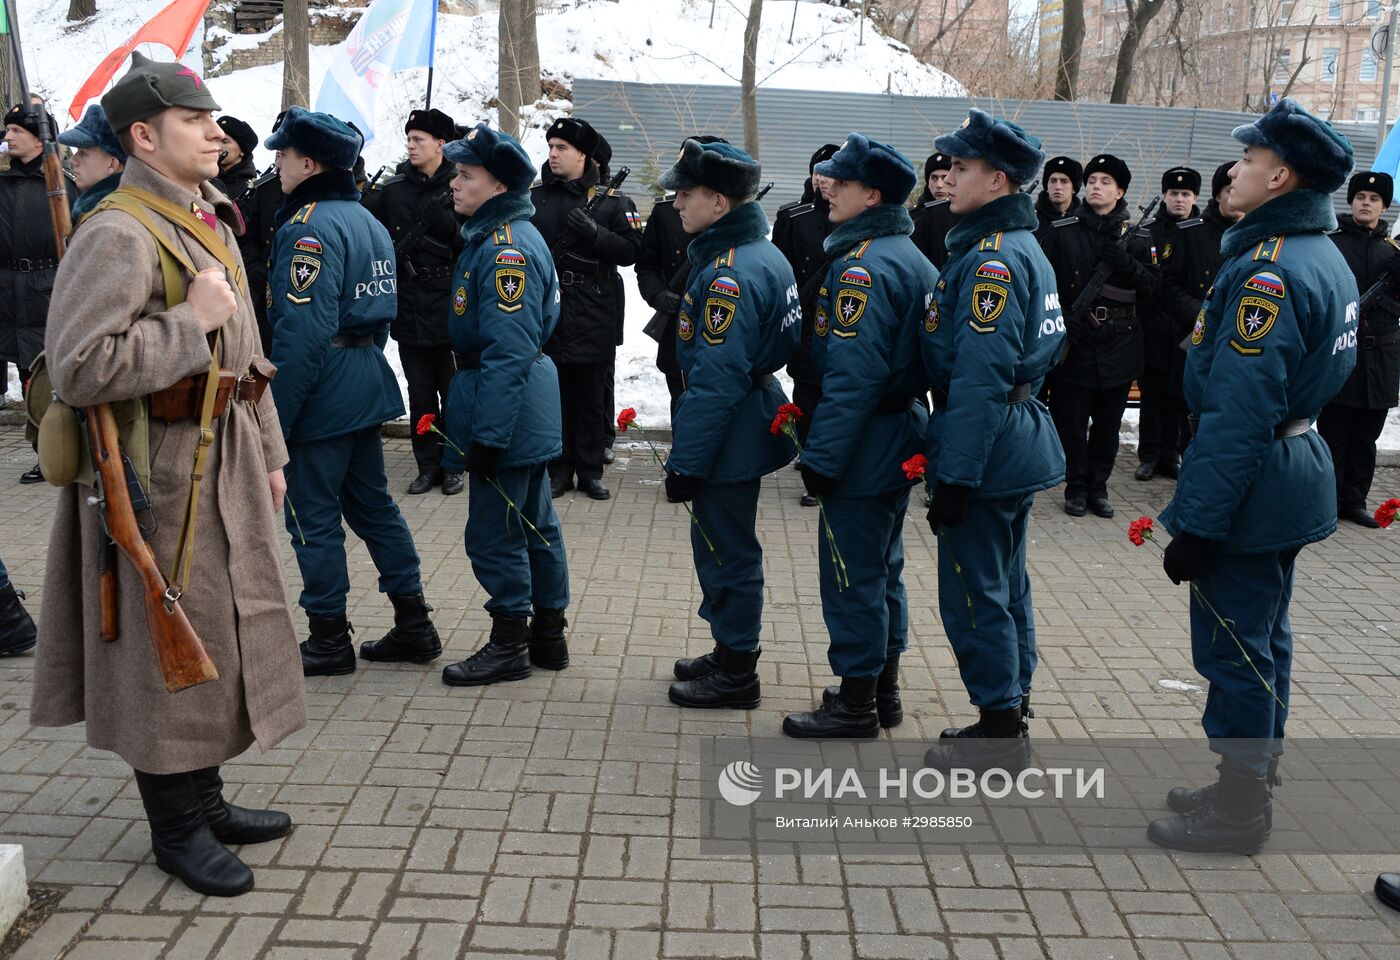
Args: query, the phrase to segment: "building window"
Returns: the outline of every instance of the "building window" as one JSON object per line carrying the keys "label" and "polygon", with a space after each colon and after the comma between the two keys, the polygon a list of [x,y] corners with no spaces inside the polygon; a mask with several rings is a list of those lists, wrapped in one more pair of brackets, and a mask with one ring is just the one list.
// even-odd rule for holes
{"label": "building window", "polygon": [[1359,80],[1365,82],[1369,81],[1374,82],[1377,78],[1377,67],[1376,56],[1368,46],[1361,51]]}
{"label": "building window", "polygon": [[1318,78],[1320,82],[1329,83],[1335,83],[1337,71],[1340,49],[1336,47],[1325,47],[1322,51],[1319,63],[1319,69]]}
{"label": "building window", "polygon": [[1366,108],[1356,108],[1355,113],[1355,120],[1359,122],[1376,122],[1379,118],[1379,110],[1376,106]]}
{"label": "building window", "polygon": [[1381,4],[1380,0],[1366,0],[1365,16],[1369,19],[1379,19],[1381,14]]}
{"label": "building window", "polygon": [[1341,19],[1342,13],[1342,5],[1341,0],[1328,0],[1328,11],[1327,15],[1329,20],[1337,21]]}
{"label": "building window", "polygon": [[1291,50],[1286,48],[1279,51],[1277,60],[1275,65],[1274,78],[1274,83],[1287,83],[1291,75],[1290,64]]}

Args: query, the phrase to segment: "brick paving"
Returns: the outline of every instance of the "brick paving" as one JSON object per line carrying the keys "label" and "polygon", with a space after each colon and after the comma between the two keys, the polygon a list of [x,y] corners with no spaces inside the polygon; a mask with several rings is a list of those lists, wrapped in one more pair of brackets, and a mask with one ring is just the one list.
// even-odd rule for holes
{"label": "brick paving", "polygon": [[[309,680],[310,725],[270,754],[250,753],[225,769],[237,802],[290,810],[298,825],[288,838],[240,851],[257,873],[257,890],[233,901],[196,896],[153,866],[138,797],[123,762],[85,747],[81,729],[37,730],[28,721],[32,658],[0,660],[0,841],[23,843],[31,881],[67,888],[59,908],[15,960],[175,958],[411,958],[563,957],[578,960],[721,957],[1168,960],[1400,957],[1400,920],[1368,893],[1376,871],[1400,867],[1400,850],[1366,856],[1004,855],[715,857],[702,855],[690,801],[698,792],[693,738],[706,734],[774,736],[784,712],[805,708],[829,677],[817,585],[817,513],[798,506],[799,478],[787,470],[765,480],[759,518],[767,575],[761,709],[746,713],[681,712],[665,700],[672,659],[708,651],[681,507],[666,504],[646,449],[623,450],[608,473],[612,501],[558,500],[567,536],[573,593],[570,669],[479,690],[450,690],[439,682],[440,667],[475,650],[490,625],[460,544],[467,499],[430,495],[399,500],[417,540],[446,655],[433,667],[372,665],[349,677]],[[1034,508],[1031,553],[1042,663],[1035,690],[1038,732],[1060,736],[1198,735],[1202,692],[1162,687],[1160,680],[1197,681],[1187,649],[1185,591],[1162,578],[1156,548],[1133,549],[1123,535],[1127,519],[1163,506],[1170,482],[1135,483],[1124,460],[1112,485],[1119,521],[1066,518],[1052,490]],[[1400,620],[1393,613],[1400,540],[1347,526],[1300,561],[1292,620],[1298,636],[1290,734],[1400,736]],[[918,510],[905,529],[914,644],[902,663],[906,722],[885,736],[926,740],[970,712],[935,611],[932,540]],[[0,551],[37,612],[52,490],[13,482],[34,458],[14,425],[0,426]],[[361,639],[380,635],[392,623],[365,549],[353,546],[351,616]],[[414,473],[407,440],[386,441],[392,487],[402,489]],[[1376,494],[1400,491],[1400,470],[1381,470]],[[289,545],[283,552],[288,584],[300,584]]]}

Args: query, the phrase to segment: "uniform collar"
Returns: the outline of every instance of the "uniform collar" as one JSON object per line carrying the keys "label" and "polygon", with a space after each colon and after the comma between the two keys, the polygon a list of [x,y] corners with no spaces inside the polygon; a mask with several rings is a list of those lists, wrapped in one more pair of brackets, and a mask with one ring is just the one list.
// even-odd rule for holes
{"label": "uniform collar", "polygon": [[202,183],[198,195],[177,185],[138,158],[130,156],[122,172],[121,185],[135,187],[177,204],[182,207],[196,207],[204,213],[213,213],[236,233],[242,231],[242,221],[234,204],[206,182]]}
{"label": "uniform collar", "polygon": [[1039,224],[1033,202],[1028,194],[1018,192],[1010,195],[999,197],[968,214],[948,232],[945,242],[951,258],[960,255],[981,239],[995,233],[1017,229],[1035,230]]}
{"label": "uniform collar", "polygon": [[1327,232],[1336,229],[1337,222],[1329,195],[1312,189],[1297,189],[1267,202],[1248,214],[1225,232],[1221,240],[1221,254],[1230,259],[1253,245],[1275,236]]}
{"label": "uniform collar", "polygon": [[850,220],[836,225],[823,242],[823,249],[828,254],[834,254],[865,240],[883,236],[898,235],[908,236],[914,229],[912,220],[906,208],[900,205],[882,203],[866,210]]}
{"label": "uniform collar", "polygon": [[695,267],[719,255],[728,249],[765,238],[769,229],[766,216],[758,203],[750,201],[737,206],[725,216],[704,230],[692,240],[687,249],[687,259]]}
{"label": "uniform collar", "polygon": [[343,200],[358,201],[360,194],[356,187],[353,173],[348,170],[327,170],[303,180],[285,199],[276,214],[276,220],[279,226],[294,213],[304,205],[325,200]]}
{"label": "uniform collar", "polygon": [[474,214],[467,218],[461,229],[461,234],[468,245],[474,245],[503,224],[516,220],[531,218],[535,212],[528,189],[507,192],[491,197]]}

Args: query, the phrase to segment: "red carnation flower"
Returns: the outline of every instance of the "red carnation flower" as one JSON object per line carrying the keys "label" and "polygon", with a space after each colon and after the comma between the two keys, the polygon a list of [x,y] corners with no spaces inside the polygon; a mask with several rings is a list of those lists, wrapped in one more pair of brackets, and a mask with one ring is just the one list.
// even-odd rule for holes
{"label": "red carnation flower", "polygon": [[424,414],[419,420],[416,426],[416,434],[421,436],[431,431],[434,427],[436,416],[435,414]]}
{"label": "red carnation flower", "polygon": [[927,457],[922,454],[918,454],[906,461],[901,465],[905,475],[908,480],[915,480],[923,478],[926,472],[928,461]]}
{"label": "red carnation flower", "polygon": [[1374,516],[1381,528],[1388,528],[1394,521],[1398,513],[1400,513],[1400,499],[1394,498],[1389,499],[1377,509]]}
{"label": "red carnation flower", "polygon": [[617,420],[617,427],[621,432],[626,432],[629,428],[637,420],[637,414],[635,408],[624,408],[618,415]]}
{"label": "red carnation flower", "polygon": [[770,426],[770,433],[775,436],[785,429],[790,423],[802,417],[803,413],[797,405],[789,402],[781,405]]}
{"label": "red carnation flower", "polygon": [[1141,516],[1130,523],[1128,530],[1129,539],[1135,546],[1143,546],[1146,540],[1153,538],[1153,521],[1145,516]]}

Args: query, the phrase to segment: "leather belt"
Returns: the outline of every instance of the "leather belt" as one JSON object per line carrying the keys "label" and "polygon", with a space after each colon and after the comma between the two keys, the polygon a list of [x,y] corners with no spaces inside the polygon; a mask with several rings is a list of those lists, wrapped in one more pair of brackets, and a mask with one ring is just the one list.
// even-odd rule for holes
{"label": "leather belt", "polygon": [[587,284],[597,284],[602,276],[598,274],[590,274],[577,272],[570,270],[558,271],[559,283],[564,286]]}
{"label": "leather belt", "polygon": [[[1314,421],[1306,418],[1285,421],[1274,428],[1274,440],[1280,440],[1303,435],[1311,430]],[[1189,431],[1192,437],[1196,436],[1199,425],[1200,418],[1194,414],[1187,417]]]}
{"label": "leather belt", "polygon": [[[463,352],[453,351],[457,370],[478,370],[482,368],[482,352]],[[533,361],[538,361],[543,355],[542,351],[536,353]]]}
{"label": "leather belt", "polygon": [[22,258],[17,260],[3,262],[0,266],[9,269],[24,273],[53,269],[57,268],[59,261],[53,258],[37,259]]}
{"label": "leather belt", "polygon": [[[171,386],[150,395],[150,413],[152,417],[170,423],[190,419],[199,421],[201,417],[206,375],[184,377]],[[259,402],[271,379],[253,367],[245,376],[236,376],[229,370],[221,368],[212,416],[219,419],[227,410],[230,400],[255,404]]]}
{"label": "leather belt", "polygon": [[338,348],[359,348],[373,346],[375,342],[374,336],[370,334],[337,334],[331,338],[331,345]]}
{"label": "leather belt", "polygon": [[445,279],[453,275],[455,271],[455,264],[450,264],[427,268],[419,267],[408,261],[405,265],[405,272],[409,279],[416,281],[427,281]]}
{"label": "leather belt", "polygon": [[[1006,396],[1005,401],[1009,406],[1028,400],[1034,394],[1033,384],[1016,384]],[[948,405],[948,394],[946,390],[935,387],[930,390],[936,410],[946,410]]]}
{"label": "leather belt", "polygon": [[1360,344],[1363,348],[1370,349],[1400,341],[1400,328],[1398,328],[1383,334],[1365,336],[1360,338]]}

